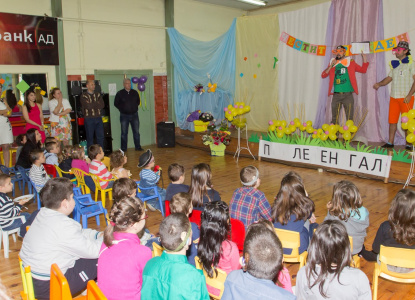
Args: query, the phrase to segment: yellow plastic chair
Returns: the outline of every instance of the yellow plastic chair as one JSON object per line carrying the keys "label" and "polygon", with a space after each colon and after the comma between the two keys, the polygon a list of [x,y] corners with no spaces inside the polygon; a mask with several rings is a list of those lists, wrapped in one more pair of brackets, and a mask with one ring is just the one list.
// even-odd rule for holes
{"label": "yellow plastic chair", "polygon": [[17,151],[17,148],[10,148],[10,156],[9,163],[10,167],[14,165],[13,162],[13,156],[14,152],[16,155]]}
{"label": "yellow plastic chair", "polygon": [[209,296],[214,299],[221,299],[222,296],[224,291],[224,284],[227,277],[227,273],[224,271],[220,269],[216,268],[217,272],[217,277],[215,272],[213,273],[214,277],[212,278],[209,277],[204,269],[203,270],[204,275],[206,280],[206,284],[216,289],[220,290],[220,294],[218,295],[213,294],[209,292]]}
{"label": "yellow plastic chair", "polygon": [[281,229],[275,228],[275,232],[280,240],[282,244],[283,248],[287,248],[292,249],[291,254],[283,254],[284,262],[293,263],[300,263],[299,269],[304,266],[308,255],[307,251],[302,252],[304,253],[299,254],[300,240],[300,235],[298,232]]}
{"label": "yellow plastic chair", "polygon": [[162,247],[156,243],[154,242],[152,243],[153,247],[153,257],[161,256],[163,252],[163,247]]}
{"label": "yellow plastic chair", "polygon": [[92,174],[87,174],[91,177],[95,184],[95,201],[97,201],[98,192],[100,192],[101,197],[101,201],[104,208],[105,208],[106,196],[108,194],[110,202],[112,199],[112,188],[110,188],[102,189],[100,183],[103,182],[114,182],[114,180],[113,179],[109,180],[105,180],[100,178],[99,176]]}
{"label": "yellow plastic chair", "polygon": [[415,283],[415,271],[410,273],[401,273],[390,271],[387,266],[388,265],[407,268],[415,268],[415,249],[406,249],[402,248],[388,247],[381,245],[380,249],[379,258],[380,264],[376,263],[373,274],[373,299],[377,299],[378,282],[380,277],[393,281],[403,283]]}
{"label": "yellow plastic chair", "polygon": [[[361,262],[360,258],[358,254],[356,254],[352,256],[352,264],[353,264],[355,265],[351,265],[353,266],[351,267],[360,268],[361,264]],[[349,236],[350,246],[352,250],[353,248],[353,237],[351,236]]]}
{"label": "yellow plastic chair", "polygon": [[201,270],[203,270],[203,266],[201,262],[200,261],[198,256],[196,256],[195,259],[195,265],[196,269]]}
{"label": "yellow plastic chair", "polygon": [[[57,172],[59,176],[59,177],[63,177],[63,174],[74,175],[71,171],[67,172],[62,170],[59,166],[55,165],[54,165]],[[76,181],[76,175],[75,178],[71,179],[71,182],[76,183],[77,179]]]}
{"label": "yellow plastic chair", "polygon": [[102,162],[106,167],[108,170],[109,171],[111,171],[110,162],[110,158],[105,156],[104,157],[102,161]]}
{"label": "yellow plastic chair", "polygon": [[72,168],[71,171],[71,173],[75,175],[77,184],[77,187],[80,187],[82,191],[83,194],[89,194],[91,193],[89,187],[86,185],[84,176],[89,176],[89,173],[87,173],[82,170],[76,168]]}
{"label": "yellow plastic chair", "polygon": [[21,259],[19,255],[18,260],[19,258],[19,263],[22,280],[23,285],[23,289],[20,293],[22,300],[36,300],[35,298],[33,284],[32,276],[30,266],[24,267]]}
{"label": "yellow plastic chair", "polygon": [[100,289],[94,280],[90,280],[87,284],[87,294],[86,299],[89,300],[107,300],[107,298]]}

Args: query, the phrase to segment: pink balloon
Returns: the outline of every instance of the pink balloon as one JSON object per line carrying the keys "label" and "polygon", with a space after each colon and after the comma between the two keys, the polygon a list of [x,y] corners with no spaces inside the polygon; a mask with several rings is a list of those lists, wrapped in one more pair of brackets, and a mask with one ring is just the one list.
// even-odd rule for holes
{"label": "pink balloon", "polygon": [[224,111],[228,111],[228,108],[226,107],[225,106]]}
{"label": "pink balloon", "polygon": [[269,125],[273,125],[273,121],[270,120],[268,123]]}
{"label": "pink balloon", "polygon": [[278,127],[279,130],[283,130],[282,129],[281,125],[280,127]]}
{"label": "pink balloon", "polygon": [[312,133],[316,134],[319,132],[315,131]]}
{"label": "pink balloon", "polygon": [[238,107],[242,109],[244,107],[241,105]]}
{"label": "pink balloon", "polygon": [[292,122],[291,120],[290,125],[294,125],[295,124],[293,120]]}
{"label": "pink balloon", "polygon": [[343,129],[347,131],[349,128],[346,124],[344,127],[343,125]]}
{"label": "pink balloon", "polygon": [[238,104],[237,106],[235,103],[234,108],[238,108]]}
{"label": "pink balloon", "polygon": [[405,116],[401,118],[401,122],[404,123],[408,122],[409,118]]}
{"label": "pink balloon", "polygon": [[306,127],[307,125],[306,121],[305,123],[304,121],[303,126]]}
{"label": "pink balloon", "polygon": [[329,131],[325,131],[325,134],[328,135],[329,135]]}

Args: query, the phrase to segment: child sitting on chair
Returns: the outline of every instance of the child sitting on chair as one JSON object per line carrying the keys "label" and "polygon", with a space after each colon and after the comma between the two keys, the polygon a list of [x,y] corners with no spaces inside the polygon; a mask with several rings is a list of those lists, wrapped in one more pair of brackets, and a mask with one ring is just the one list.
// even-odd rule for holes
{"label": "child sitting on chair", "polygon": [[282,267],[283,263],[283,252],[281,243],[276,234],[263,225],[253,224],[248,230],[245,240],[242,261],[243,270],[236,270],[229,273],[225,281],[224,292],[221,299],[225,300],[232,299],[250,299],[254,300],[273,299],[296,299],[296,297],[291,293],[276,285],[274,281]]}
{"label": "child sitting on chair", "polygon": [[108,170],[102,161],[104,157],[104,153],[101,146],[97,144],[93,144],[95,145],[91,145],[88,149],[88,155],[91,160],[91,162],[89,166],[89,173],[95,175],[96,175],[101,179],[100,184],[101,189],[107,189],[112,188],[114,181],[105,181],[113,179],[112,175]]}
{"label": "child sitting on chair", "polygon": [[43,205],[31,226],[25,237],[19,254],[25,266],[30,266],[32,272],[34,292],[37,299],[50,299],[50,272],[52,263],[56,263],[68,281],[72,296],[85,289],[88,281],[97,278],[97,261],[102,243],[102,234],[95,230],[82,228],[81,224],[68,217],[74,209],[75,203],[73,196],[73,184],[68,178],[61,178],[54,178],[48,181],[40,193]]}
{"label": "child sitting on chair", "polygon": [[[59,168],[62,170],[66,172],[70,172],[70,170],[72,167],[72,157],[73,146],[71,145],[67,145],[63,147],[62,154],[62,160],[59,164]],[[67,174],[63,173],[62,176],[71,179],[75,177],[73,174]]]}
{"label": "child sitting on chair", "polygon": [[25,134],[19,134],[16,138],[16,140],[15,141],[18,147],[16,151],[16,163],[18,160],[18,158],[23,148],[23,147],[26,143],[27,142],[27,138]]}
{"label": "child sitting on chair", "polygon": [[[161,169],[152,171],[155,166],[155,159],[151,151],[149,149],[139,157],[138,167],[143,169],[139,173],[140,181],[139,188],[157,187],[157,191],[161,197],[161,200],[164,202],[166,194],[166,190],[162,188],[157,186],[160,179]],[[159,199],[156,198],[146,201],[147,207],[153,211],[161,209]],[[143,189],[140,191],[147,196],[154,195],[154,190],[152,189],[149,190]]]}
{"label": "child sitting on chair", "polygon": [[60,146],[58,142],[52,141],[50,142],[45,143],[45,145],[46,155],[45,153],[46,164],[57,165],[59,165],[59,159],[58,155],[60,152]]}
{"label": "child sitting on chair", "polygon": [[172,163],[168,168],[168,172],[169,178],[171,181],[166,190],[166,195],[165,199],[169,201],[170,201],[175,194],[182,192],[187,193],[189,190],[189,186],[184,184],[183,183],[185,179],[185,175],[184,168],[183,166],[176,163]]}
{"label": "child sitting on chair", "polygon": [[32,166],[29,172],[29,176],[30,178],[36,186],[36,191],[39,193],[43,186],[47,183],[50,178],[45,169],[44,168],[43,163],[45,163],[45,157],[43,151],[39,149],[35,149],[37,150],[33,150],[30,154],[30,159],[32,163]]}
{"label": "child sitting on chair", "polygon": [[130,178],[132,175],[130,171],[122,167],[127,163],[127,157],[124,152],[120,149],[115,151],[110,155],[110,164],[112,168],[112,169],[111,173],[117,178]]}
{"label": "child sitting on chair", "polygon": [[161,242],[165,250],[163,252],[161,256],[155,257],[148,261],[144,269],[143,276],[143,284],[141,292],[142,299],[164,300],[165,299],[190,299],[194,300],[203,299],[209,300],[209,295],[207,291],[205,278],[201,271],[189,264],[185,254],[191,243],[192,230],[190,222],[187,216],[183,214],[176,213],[170,215],[163,220],[160,225],[160,230]]}

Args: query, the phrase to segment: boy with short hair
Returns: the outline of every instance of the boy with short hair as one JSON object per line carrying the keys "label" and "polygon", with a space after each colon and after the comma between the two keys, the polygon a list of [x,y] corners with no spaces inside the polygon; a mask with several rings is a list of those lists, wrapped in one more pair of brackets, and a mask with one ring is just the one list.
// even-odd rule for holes
{"label": "boy with short hair", "polygon": [[165,218],[160,225],[160,234],[162,244],[165,250],[161,256],[152,258],[146,265],[143,272],[143,283],[141,293],[142,299],[191,299],[195,300],[200,299],[209,299],[204,275],[200,270],[196,270],[193,266],[189,264],[185,255],[191,243],[191,225],[187,216],[183,214],[175,213]]}
{"label": "boy with short hair", "polygon": [[59,162],[58,153],[60,153],[60,147],[59,143],[55,142],[56,141],[53,141],[45,143],[45,149],[46,153],[45,154],[46,164],[56,165],[59,166]]}
{"label": "boy with short hair", "polygon": [[294,295],[280,287],[273,282],[283,265],[283,251],[281,243],[276,234],[261,224],[253,224],[248,230],[245,241],[242,262],[243,270],[235,270],[228,274],[225,283],[224,292],[221,299],[226,300],[231,299],[235,300],[242,299],[264,300],[279,299],[297,299]]}
{"label": "boy with short hair", "polygon": [[253,223],[257,221],[261,218],[268,220],[271,220],[271,207],[263,192],[257,189],[260,185],[259,172],[257,168],[253,166],[248,166],[241,169],[240,176],[241,182],[243,186],[235,190],[229,205],[230,209],[230,218],[237,219],[243,222],[246,228]]}
{"label": "boy with short hair", "polygon": [[[182,213],[189,217],[193,210],[192,200],[189,194],[184,192],[174,194],[170,202],[170,209],[171,213]],[[188,261],[191,265],[195,266],[195,258],[197,255],[197,246],[199,242],[200,235],[200,231],[196,223],[191,222],[192,234],[192,243],[187,251],[186,256],[187,254]]]}
{"label": "boy with short hair", "polygon": [[[92,174],[96,175],[101,179],[105,180],[109,180],[114,179],[112,175],[108,170],[102,161],[104,157],[104,153],[101,146],[97,144],[93,144],[95,145],[91,145],[88,149],[88,157],[90,158],[91,162],[89,165],[89,173]],[[112,188],[114,181],[100,181],[100,185],[102,189],[105,189]]]}
{"label": "boy with short hair", "polygon": [[45,157],[43,151],[39,149],[36,149],[30,152],[30,159],[32,163],[32,166],[29,172],[29,176],[30,178],[36,186],[36,191],[39,193],[43,186],[47,183],[50,178],[48,174],[46,172],[44,168],[43,163],[45,163]]}
{"label": "boy with short hair", "polygon": [[85,289],[88,281],[97,278],[97,261],[102,241],[102,234],[95,230],[82,228],[81,224],[68,217],[72,212],[75,206],[75,202],[73,198],[73,183],[67,178],[60,177],[49,180],[39,194],[44,205],[40,210],[25,237],[19,254],[25,266],[31,266],[35,295],[36,299],[49,299],[50,271],[52,263],[56,263],[68,281],[72,296]]}
{"label": "boy with short hair", "polygon": [[166,200],[170,201],[174,195],[178,193],[183,192],[187,193],[189,190],[189,186],[184,184],[183,183],[185,179],[185,175],[184,168],[183,166],[176,163],[172,163],[168,168],[168,174],[171,181],[169,185],[166,190],[166,195],[165,200]]}

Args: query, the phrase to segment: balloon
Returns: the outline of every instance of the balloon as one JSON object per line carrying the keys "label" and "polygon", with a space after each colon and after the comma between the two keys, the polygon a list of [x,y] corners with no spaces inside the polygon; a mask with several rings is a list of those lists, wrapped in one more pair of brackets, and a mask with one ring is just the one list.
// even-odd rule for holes
{"label": "balloon", "polygon": [[314,132],[314,128],[310,126],[307,126],[306,129],[306,131],[310,134]]}
{"label": "balloon", "polygon": [[334,125],[330,125],[328,130],[331,132],[336,132],[336,126]]}
{"label": "balloon", "polygon": [[301,127],[300,125],[300,130],[302,131],[306,130],[306,127],[302,125]]}
{"label": "balloon", "polygon": [[313,134],[316,135],[318,134],[318,131],[314,131]]}
{"label": "balloon", "polygon": [[237,111],[235,110],[232,111],[232,116],[234,117],[238,115]]}
{"label": "balloon", "polygon": [[300,122],[299,118],[295,118],[294,121],[295,122]]}
{"label": "balloon", "polygon": [[327,140],[328,136],[324,133],[322,133],[320,137],[322,141],[323,139],[323,141]]}
{"label": "balloon", "polygon": [[246,105],[245,108],[248,113],[251,109],[252,108],[248,105]]}
{"label": "balloon", "polygon": [[323,123],[322,128],[324,131],[328,130],[329,126],[328,124],[324,124]]}
{"label": "balloon", "polygon": [[230,109],[229,111],[228,109],[227,114],[232,115],[232,111]]}
{"label": "balloon", "polygon": [[139,78],[135,77],[132,77],[131,81],[133,81],[131,82],[135,84],[139,83]]}
{"label": "balloon", "polygon": [[295,123],[296,122],[292,121],[291,120],[290,125],[294,125]]}
{"label": "balloon", "polygon": [[282,130],[284,129],[280,126],[279,125],[278,130]]}
{"label": "balloon", "polygon": [[231,110],[233,107],[230,103],[228,106],[228,110]]}
{"label": "balloon", "polygon": [[233,121],[233,119],[234,119],[232,115],[229,115],[228,118],[229,121]]}
{"label": "balloon", "polygon": [[138,90],[142,92],[145,91],[146,87],[145,84],[141,83],[140,82],[137,86]]}
{"label": "balloon", "polygon": [[269,125],[273,125],[273,121],[270,120],[268,123]]}
{"label": "balloon", "polygon": [[240,102],[240,105],[245,106],[245,103],[244,102]]}
{"label": "balloon", "polygon": [[314,133],[312,136],[313,139],[316,139],[317,137],[316,133],[315,135]]}
{"label": "balloon", "polygon": [[409,132],[413,132],[415,129],[415,125],[411,124],[410,123],[407,127],[407,128]]}
{"label": "balloon", "polygon": [[282,124],[282,122],[280,121],[276,121],[275,124],[277,126],[281,126]]}
{"label": "balloon", "polygon": [[[350,126],[354,125],[354,124],[353,120],[348,120],[346,123],[346,125],[350,127]],[[414,112],[415,114],[415,111]]]}
{"label": "balloon", "polygon": [[241,105],[240,104],[239,108],[242,109],[245,107]]}
{"label": "balloon", "polygon": [[277,137],[280,138],[282,138],[284,135],[285,134],[281,131],[277,133]]}
{"label": "balloon", "polygon": [[295,121],[294,125],[297,127],[300,127],[301,126],[301,122],[299,121]]}
{"label": "balloon", "polygon": [[268,131],[275,131],[276,128],[275,125],[271,125],[268,127]]}
{"label": "balloon", "polygon": [[346,131],[343,135],[343,139],[347,141],[349,141],[351,139],[351,135],[350,132]]}
{"label": "balloon", "polygon": [[144,75],[139,78],[139,82],[143,84],[146,83],[148,78],[146,78],[148,77]]}
{"label": "balloon", "polygon": [[238,115],[239,115],[243,114],[243,110],[240,108],[239,108],[236,110]]}
{"label": "balloon", "polygon": [[343,129],[346,131],[350,129],[349,128],[346,124],[344,127],[343,125]]}
{"label": "balloon", "polygon": [[321,134],[323,131],[321,128],[317,130],[317,134]]}
{"label": "balloon", "polygon": [[289,125],[289,127],[288,127],[291,132],[294,132],[296,129],[297,128],[293,125]]}
{"label": "balloon", "polygon": [[352,133],[357,132],[358,128],[358,127],[354,125],[350,127],[350,132]]}
{"label": "balloon", "polygon": [[287,123],[284,119],[281,124],[281,126],[285,127],[287,124]]}
{"label": "balloon", "polygon": [[414,111],[413,109],[409,111],[408,114],[408,118],[412,119],[415,118],[415,109]]}
{"label": "balloon", "polygon": [[306,122],[307,126],[312,126],[312,120],[311,122],[310,120]]}
{"label": "balloon", "polygon": [[339,131],[342,135],[345,131],[343,127],[340,127],[339,130]]}
{"label": "balloon", "polygon": [[327,135],[329,135],[329,131],[326,130],[324,133]]}
{"label": "balloon", "polygon": [[410,119],[406,116],[403,116],[401,119],[401,123],[407,123],[409,120]]}
{"label": "balloon", "polygon": [[330,134],[329,136],[330,140],[334,140],[333,141],[337,139],[337,135],[335,134]]}
{"label": "balloon", "polygon": [[306,127],[307,125],[306,121],[305,123],[304,121],[303,126]]}
{"label": "balloon", "polygon": [[402,123],[401,125],[402,129],[407,130],[408,128],[408,124],[406,123]]}
{"label": "balloon", "polygon": [[404,113],[402,113],[401,116],[403,117],[407,117],[408,115],[408,113],[406,112]]}
{"label": "balloon", "polygon": [[288,135],[291,134],[291,131],[288,127],[284,129],[284,133]]}
{"label": "balloon", "polygon": [[228,109],[226,106],[224,109],[225,112],[229,110]]}
{"label": "balloon", "polygon": [[234,108],[238,108],[238,105],[236,104],[235,103]]}
{"label": "balloon", "polygon": [[409,143],[414,143],[415,141],[415,135],[412,133],[410,134],[406,137],[406,141]]}

